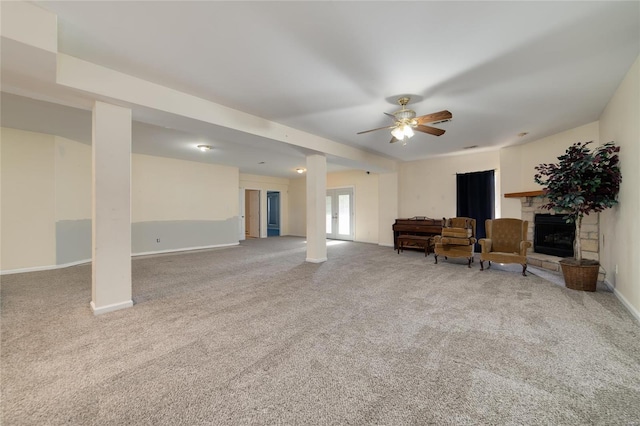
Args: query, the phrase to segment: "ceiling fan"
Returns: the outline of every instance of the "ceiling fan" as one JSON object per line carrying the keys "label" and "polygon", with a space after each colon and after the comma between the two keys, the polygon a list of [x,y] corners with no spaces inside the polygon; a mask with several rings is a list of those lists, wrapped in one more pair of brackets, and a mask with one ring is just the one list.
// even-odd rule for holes
{"label": "ceiling fan", "polygon": [[426,123],[443,122],[449,121],[452,117],[452,113],[446,110],[416,117],[416,112],[405,107],[410,102],[410,97],[402,97],[397,100],[402,108],[392,113],[384,113],[395,121],[393,125],[378,128],[360,132],[356,134],[362,134],[384,129],[391,129],[392,138],[389,143],[395,143],[401,141],[406,144],[407,139],[414,136],[414,130],[437,136],[444,134],[445,130],[425,125]]}

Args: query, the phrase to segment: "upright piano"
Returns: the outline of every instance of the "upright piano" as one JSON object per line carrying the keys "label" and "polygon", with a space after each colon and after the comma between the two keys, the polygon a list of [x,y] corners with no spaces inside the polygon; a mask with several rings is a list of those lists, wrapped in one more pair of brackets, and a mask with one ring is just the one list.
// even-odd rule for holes
{"label": "upright piano", "polygon": [[441,235],[443,223],[442,219],[434,219],[418,216],[412,218],[401,218],[397,219],[392,227],[394,236],[394,249],[398,249],[398,236],[402,234],[429,236]]}

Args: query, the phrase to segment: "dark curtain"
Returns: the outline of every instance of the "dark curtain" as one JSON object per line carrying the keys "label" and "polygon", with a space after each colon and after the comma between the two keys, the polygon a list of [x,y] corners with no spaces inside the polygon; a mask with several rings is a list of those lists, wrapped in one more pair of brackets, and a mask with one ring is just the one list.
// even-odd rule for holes
{"label": "dark curtain", "polygon": [[[485,226],[485,219],[494,219],[495,211],[495,183],[494,170],[461,174],[456,174],[457,192],[457,216],[476,218],[476,238],[478,239],[486,237]],[[480,252],[480,245],[476,243],[475,251]]]}

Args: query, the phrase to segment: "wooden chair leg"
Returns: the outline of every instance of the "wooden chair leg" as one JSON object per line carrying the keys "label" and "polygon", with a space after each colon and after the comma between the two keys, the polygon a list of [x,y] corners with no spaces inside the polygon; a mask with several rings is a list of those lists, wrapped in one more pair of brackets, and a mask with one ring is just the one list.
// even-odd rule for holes
{"label": "wooden chair leg", "polygon": [[523,276],[527,276],[526,274],[527,264],[523,264],[522,267],[523,265],[522,274]]}
{"label": "wooden chair leg", "polygon": [[468,260],[468,268],[471,268],[471,265],[473,257],[469,257]]}
{"label": "wooden chair leg", "polygon": [[[482,260],[480,260],[481,271],[485,270],[484,269],[484,261]],[[488,261],[488,264],[487,269],[489,269],[491,265],[491,261]]]}
{"label": "wooden chair leg", "polygon": [[435,264],[438,264],[438,256],[435,252],[434,254],[435,260]]}

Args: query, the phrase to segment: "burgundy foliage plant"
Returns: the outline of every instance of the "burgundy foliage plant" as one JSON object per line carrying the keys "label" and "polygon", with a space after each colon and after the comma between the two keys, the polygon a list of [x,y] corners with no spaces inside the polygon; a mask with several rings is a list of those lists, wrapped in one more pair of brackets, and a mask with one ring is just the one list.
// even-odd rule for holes
{"label": "burgundy foliage plant", "polygon": [[545,196],[549,202],[542,207],[565,215],[566,223],[575,223],[576,229],[576,236],[574,242],[574,257],[578,264],[582,262],[580,239],[581,224],[584,215],[600,212],[617,204],[617,196],[619,192],[621,181],[621,174],[618,154],[620,147],[611,142],[607,143],[592,150],[587,146],[593,142],[576,142],[568,148],[564,154],[558,157],[559,162],[552,164],[541,164],[535,167],[536,173],[534,177],[535,182],[545,187]]}

